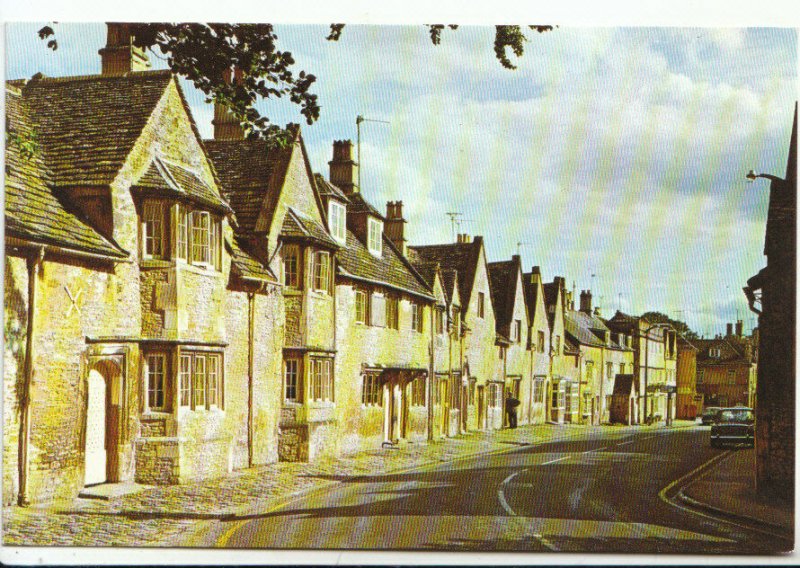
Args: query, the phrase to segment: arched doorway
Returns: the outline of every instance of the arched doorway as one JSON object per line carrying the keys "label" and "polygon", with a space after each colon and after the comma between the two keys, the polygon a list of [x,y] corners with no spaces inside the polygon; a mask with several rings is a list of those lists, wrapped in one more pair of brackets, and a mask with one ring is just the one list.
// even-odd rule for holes
{"label": "arched doorway", "polygon": [[85,472],[84,485],[88,486],[118,480],[118,461],[117,450],[122,389],[120,369],[114,361],[103,359],[91,365],[87,378],[87,407],[84,451],[85,461]]}

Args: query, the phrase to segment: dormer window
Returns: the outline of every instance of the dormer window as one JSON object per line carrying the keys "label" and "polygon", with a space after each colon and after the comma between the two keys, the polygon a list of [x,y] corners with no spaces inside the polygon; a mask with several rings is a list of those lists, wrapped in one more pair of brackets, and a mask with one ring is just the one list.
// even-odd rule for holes
{"label": "dormer window", "polygon": [[334,239],[343,244],[346,242],[346,210],[344,205],[334,200],[330,200],[329,205],[329,230]]}
{"label": "dormer window", "polygon": [[382,253],[382,237],[383,225],[381,221],[380,221],[371,217],[368,220],[367,246],[370,253],[380,257]]}

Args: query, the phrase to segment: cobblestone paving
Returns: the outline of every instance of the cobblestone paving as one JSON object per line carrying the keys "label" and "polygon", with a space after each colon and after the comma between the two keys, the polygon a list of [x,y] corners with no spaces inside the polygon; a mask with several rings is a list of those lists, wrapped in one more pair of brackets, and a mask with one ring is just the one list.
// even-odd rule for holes
{"label": "cobblestone paving", "polygon": [[520,446],[586,436],[591,428],[622,428],[603,427],[536,425],[510,430],[471,433],[460,437],[427,443],[409,443],[397,449],[372,450],[334,459],[325,459],[312,463],[276,463],[235,472],[225,478],[176,486],[152,487],[140,492],[103,501],[90,499],[79,499],[26,508],[6,507],[3,513],[4,544],[38,546],[169,546],[180,542],[182,537],[199,522],[221,520],[250,512],[264,510],[296,494],[337,482],[344,478],[369,474],[376,475],[456,459],[474,454],[515,449]]}

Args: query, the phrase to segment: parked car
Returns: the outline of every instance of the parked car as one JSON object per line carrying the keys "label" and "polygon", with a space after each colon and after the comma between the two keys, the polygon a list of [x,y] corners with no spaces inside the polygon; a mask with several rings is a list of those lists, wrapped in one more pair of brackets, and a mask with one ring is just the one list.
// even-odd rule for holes
{"label": "parked car", "polygon": [[708,407],[703,410],[701,418],[702,425],[706,425],[711,424],[715,421],[717,413],[722,409],[719,407]]}
{"label": "parked car", "polygon": [[754,445],[754,414],[751,408],[743,407],[721,408],[717,413],[716,419],[711,428],[711,435],[710,442],[712,447],[719,447],[726,444],[731,444],[744,443],[750,445]]}

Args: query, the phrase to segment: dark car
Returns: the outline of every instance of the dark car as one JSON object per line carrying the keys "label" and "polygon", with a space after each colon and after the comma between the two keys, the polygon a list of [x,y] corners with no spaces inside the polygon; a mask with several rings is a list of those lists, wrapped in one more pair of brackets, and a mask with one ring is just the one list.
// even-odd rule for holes
{"label": "dark car", "polygon": [[701,418],[701,424],[704,425],[712,424],[715,421],[717,413],[722,409],[718,407],[708,407],[703,410]]}
{"label": "dark car", "polygon": [[722,408],[717,412],[716,419],[711,428],[711,447],[718,447],[728,444],[737,444],[742,443],[750,445],[754,445],[754,414],[752,408],[742,407],[734,407],[732,408]]}

